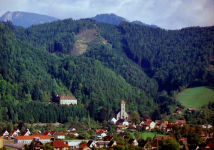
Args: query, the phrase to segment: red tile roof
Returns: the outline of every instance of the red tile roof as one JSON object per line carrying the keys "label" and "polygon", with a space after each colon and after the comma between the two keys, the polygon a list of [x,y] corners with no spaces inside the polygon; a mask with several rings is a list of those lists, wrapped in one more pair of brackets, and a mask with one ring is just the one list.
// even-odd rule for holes
{"label": "red tile roof", "polygon": [[51,131],[50,134],[53,135],[57,132],[55,131]]}
{"label": "red tile roof", "polygon": [[34,137],[37,137],[41,139],[50,139],[50,136],[44,135],[38,135],[34,136],[16,136],[17,140],[33,140]]}
{"label": "red tile roof", "polygon": [[64,148],[66,146],[63,141],[56,140],[52,142],[52,146],[55,148]]}
{"label": "red tile roof", "polygon": [[65,135],[65,133],[61,132],[56,132],[57,135]]}
{"label": "red tile roof", "polygon": [[49,131],[45,131],[43,135],[48,135],[50,132]]}
{"label": "red tile roof", "polygon": [[113,138],[113,136],[105,136],[103,140],[104,141],[111,141]]}
{"label": "red tile roof", "polygon": [[103,132],[105,131],[102,129],[95,129],[95,131],[96,133]]}
{"label": "red tile roof", "polygon": [[79,147],[79,149],[81,149],[88,148],[87,144],[81,144]]}
{"label": "red tile roof", "polygon": [[153,121],[146,121],[142,124],[146,125],[150,125]]}

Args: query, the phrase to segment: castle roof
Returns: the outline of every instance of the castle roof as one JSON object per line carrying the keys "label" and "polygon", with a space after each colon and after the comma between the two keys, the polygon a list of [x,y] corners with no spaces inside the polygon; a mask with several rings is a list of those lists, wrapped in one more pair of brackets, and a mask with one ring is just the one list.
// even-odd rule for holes
{"label": "castle roof", "polygon": [[121,104],[125,104],[125,101],[123,100],[122,99]]}

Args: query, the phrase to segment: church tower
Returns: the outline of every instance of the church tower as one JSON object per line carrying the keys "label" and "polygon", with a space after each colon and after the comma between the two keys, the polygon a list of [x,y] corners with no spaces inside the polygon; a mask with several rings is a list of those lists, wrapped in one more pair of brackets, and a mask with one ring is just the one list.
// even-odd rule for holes
{"label": "church tower", "polygon": [[123,99],[121,102],[121,117],[119,118],[124,119],[126,119],[126,115],[125,117],[126,114],[125,109],[125,101]]}

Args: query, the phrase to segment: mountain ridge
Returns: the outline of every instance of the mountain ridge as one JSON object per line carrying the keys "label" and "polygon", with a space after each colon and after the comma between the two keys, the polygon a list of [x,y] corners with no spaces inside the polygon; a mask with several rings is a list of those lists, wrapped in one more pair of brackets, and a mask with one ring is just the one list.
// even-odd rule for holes
{"label": "mountain ridge", "polygon": [[9,11],[5,13],[5,14],[0,17],[0,21],[5,21],[3,22],[10,21],[15,25],[18,26],[22,26],[26,28],[31,26],[32,25],[42,24],[45,23],[59,20],[58,18],[52,17],[46,15],[42,15],[40,14],[27,12],[15,11],[13,12]]}

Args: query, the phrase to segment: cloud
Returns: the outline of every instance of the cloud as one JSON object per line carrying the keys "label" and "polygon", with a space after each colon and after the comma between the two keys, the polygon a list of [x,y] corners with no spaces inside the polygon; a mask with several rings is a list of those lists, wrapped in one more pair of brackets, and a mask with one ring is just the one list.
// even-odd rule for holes
{"label": "cloud", "polygon": [[19,1],[15,0],[0,0],[0,16],[9,11],[21,11],[30,12],[52,16],[61,19],[71,18],[78,19],[83,18],[92,17],[98,14],[105,13],[114,13],[119,16],[123,17],[131,21],[138,20],[148,24],[154,24],[166,29],[178,29],[191,26],[210,26],[214,25],[214,0],[150,0],[111,0],[53,0],[23,0]]}

